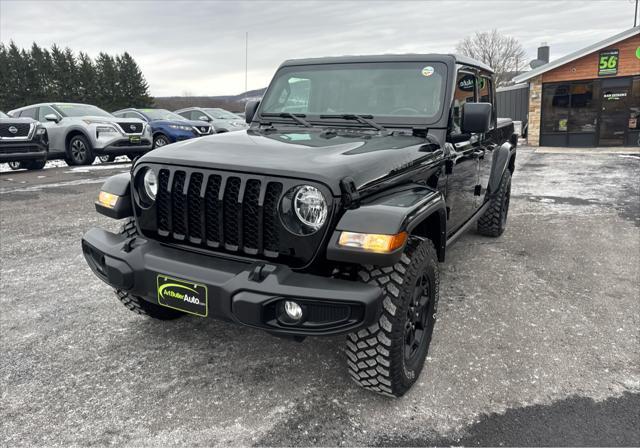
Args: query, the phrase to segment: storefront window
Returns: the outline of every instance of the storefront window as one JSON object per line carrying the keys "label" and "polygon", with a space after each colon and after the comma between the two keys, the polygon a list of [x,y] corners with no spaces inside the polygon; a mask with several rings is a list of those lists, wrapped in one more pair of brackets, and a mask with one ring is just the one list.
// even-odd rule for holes
{"label": "storefront window", "polygon": [[542,133],[551,133],[566,132],[568,128],[569,109],[570,101],[570,86],[567,84],[559,84],[555,85],[543,85],[542,108]]}
{"label": "storefront window", "polygon": [[580,83],[572,83],[570,90],[570,114],[568,124],[568,132],[595,132],[596,128],[598,112],[596,105],[597,101],[597,92],[594,93],[594,82],[584,82]]}
{"label": "storefront window", "polygon": [[628,128],[631,130],[640,130],[640,77],[634,77],[632,84],[631,97],[629,103],[629,115]]}

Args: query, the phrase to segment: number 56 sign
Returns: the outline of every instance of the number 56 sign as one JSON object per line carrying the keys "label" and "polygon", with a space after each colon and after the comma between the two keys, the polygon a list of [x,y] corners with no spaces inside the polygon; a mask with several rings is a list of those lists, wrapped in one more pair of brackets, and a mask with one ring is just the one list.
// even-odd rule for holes
{"label": "number 56 sign", "polygon": [[616,50],[609,50],[600,52],[599,55],[598,76],[616,75],[618,70],[619,52],[616,48]]}

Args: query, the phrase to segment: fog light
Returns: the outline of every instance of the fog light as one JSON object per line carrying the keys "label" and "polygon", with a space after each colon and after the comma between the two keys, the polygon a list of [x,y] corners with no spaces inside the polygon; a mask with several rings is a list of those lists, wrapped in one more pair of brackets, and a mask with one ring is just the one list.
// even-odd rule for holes
{"label": "fog light", "polygon": [[301,306],[297,303],[292,301],[284,301],[284,309],[287,317],[294,321],[297,321],[301,319],[303,315],[303,311]]}

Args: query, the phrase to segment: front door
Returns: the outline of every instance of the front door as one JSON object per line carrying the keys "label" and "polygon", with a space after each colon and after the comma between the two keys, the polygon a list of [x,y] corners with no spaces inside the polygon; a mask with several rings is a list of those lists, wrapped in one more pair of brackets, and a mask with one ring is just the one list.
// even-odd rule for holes
{"label": "front door", "polygon": [[623,146],[625,142],[626,132],[628,125],[630,86],[629,79],[616,79],[614,80],[604,80],[602,84],[601,93],[601,107],[599,123],[599,146]]}

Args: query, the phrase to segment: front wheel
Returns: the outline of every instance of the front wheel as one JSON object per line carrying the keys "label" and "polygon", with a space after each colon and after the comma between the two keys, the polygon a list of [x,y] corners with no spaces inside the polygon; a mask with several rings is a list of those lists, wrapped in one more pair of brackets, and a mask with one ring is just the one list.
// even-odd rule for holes
{"label": "front wheel", "polygon": [[[184,313],[165,307],[155,304],[146,301],[140,297],[130,294],[126,291],[115,289],[116,296],[126,308],[135,313],[159,320],[172,320],[183,316]],[[134,237],[138,235],[137,229],[133,218],[129,218],[124,223],[119,233],[130,237]]]}
{"label": "front wheel", "polygon": [[170,144],[169,138],[162,134],[159,134],[154,137],[153,144],[153,149],[158,148]]}
{"label": "front wheel", "polygon": [[17,170],[23,168],[22,163],[23,162],[12,161],[10,162],[8,162],[8,164],[11,170]]}
{"label": "front wheel", "polygon": [[82,135],[74,135],[69,142],[67,150],[67,155],[64,160],[70,165],[90,165],[95,161],[95,156],[87,139]]}
{"label": "front wheel", "polygon": [[407,392],[416,381],[422,370],[429,348],[436,317],[436,313],[439,296],[439,271],[436,252],[432,242],[415,237],[411,237],[400,260],[393,266],[386,267],[364,266],[359,273],[362,280],[380,287],[383,291],[382,311],[376,324],[348,335],[347,342],[348,370],[355,382],[367,389],[386,395],[398,397]]}

